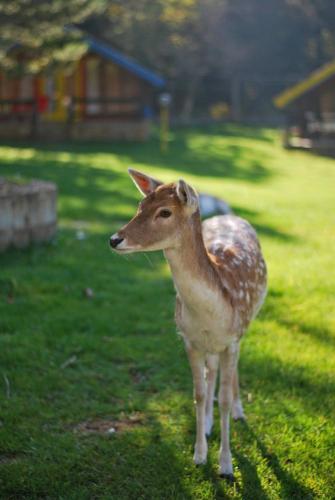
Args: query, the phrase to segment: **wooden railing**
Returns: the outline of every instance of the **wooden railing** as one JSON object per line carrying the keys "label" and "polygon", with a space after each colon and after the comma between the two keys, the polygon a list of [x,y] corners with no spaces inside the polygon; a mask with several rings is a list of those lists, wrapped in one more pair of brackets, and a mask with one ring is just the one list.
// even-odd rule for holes
{"label": "wooden railing", "polygon": [[14,116],[20,114],[24,115],[25,114],[31,114],[37,112],[37,101],[34,99],[0,99],[0,117],[9,115]]}
{"label": "wooden railing", "polygon": [[0,125],[10,122],[17,122],[24,123],[29,129],[29,136],[33,137],[37,136],[40,120],[45,115],[45,120],[58,121],[53,113],[57,114],[61,108],[62,112],[61,115],[63,119],[59,123],[63,122],[65,128],[66,134],[71,135],[71,131],[76,120],[87,122],[92,122],[99,119],[106,120],[136,120],[145,117],[151,116],[151,110],[144,102],[137,98],[104,98],[90,99],[75,97],[64,99],[61,103],[44,97],[39,99],[0,99]]}
{"label": "wooden railing", "polygon": [[[126,116],[143,116],[143,111],[145,108],[144,102],[137,98],[96,98],[92,99],[73,97],[66,100],[62,103],[70,115],[77,111],[81,111],[85,117],[103,116],[110,117],[121,115]],[[48,109],[47,100],[45,100],[44,109],[40,109],[41,107],[38,99],[0,99],[0,118],[3,117],[27,116],[36,113],[51,112],[53,111]],[[49,103],[54,101],[50,100]]]}
{"label": "wooden railing", "polygon": [[136,98],[86,98],[72,97],[67,105],[68,113],[68,121],[72,121],[74,117],[79,115],[85,119],[104,118],[137,118],[142,117],[145,109],[144,103],[140,99]]}
{"label": "wooden railing", "polygon": [[306,112],[305,116],[307,124],[307,132],[312,135],[315,134],[335,134],[335,112],[325,112],[318,114],[311,112]]}
{"label": "wooden railing", "polygon": [[35,136],[37,128],[38,112],[38,103],[36,99],[0,99],[0,123],[9,121],[14,122],[24,122],[29,124],[30,130],[30,136],[33,137]]}

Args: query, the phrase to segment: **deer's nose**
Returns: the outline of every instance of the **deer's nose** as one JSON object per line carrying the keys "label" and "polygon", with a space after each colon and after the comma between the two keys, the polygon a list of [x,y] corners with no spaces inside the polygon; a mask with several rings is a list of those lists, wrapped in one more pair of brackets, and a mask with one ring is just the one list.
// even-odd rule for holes
{"label": "deer's nose", "polygon": [[119,236],[115,235],[110,237],[110,245],[112,248],[116,248],[124,239],[125,238],[120,238]]}

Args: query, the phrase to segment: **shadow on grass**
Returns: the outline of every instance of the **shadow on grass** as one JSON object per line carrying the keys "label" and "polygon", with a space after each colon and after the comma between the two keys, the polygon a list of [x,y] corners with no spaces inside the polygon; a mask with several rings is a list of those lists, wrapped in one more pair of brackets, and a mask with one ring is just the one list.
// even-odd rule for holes
{"label": "shadow on grass", "polygon": [[256,467],[246,456],[239,452],[233,447],[233,454],[237,461],[242,477],[242,485],[239,489],[241,493],[243,500],[253,500],[257,497],[257,500],[270,500],[263,488]]}
{"label": "shadow on grass", "polygon": [[119,205],[136,208],[138,201],[137,190],[132,185],[130,179],[125,175],[111,169],[93,168],[89,165],[76,165],[68,163],[47,160],[47,166],[42,156],[27,160],[17,160],[13,171],[13,163],[2,160],[1,164],[2,174],[10,176],[18,173],[27,178],[36,178],[53,182],[58,186],[59,196],[59,217],[69,219],[95,221],[101,223],[109,223],[114,220],[120,220]]}
{"label": "shadow on grass", "polygon": [[[146,432],[129,432],[115,436],[115,441],[113,446],[113,439],[109,440],[104,447],[106,452],[109,443],[111,465],[106,467],[101,463],[104,472],[108,474],[107,487],[105,481],[95,492],[103,496],[123,500],[143,498],[181,499],[190,500],[194,498],[185,483],[185,474],[184,465],[179,458],[175,447],[164,438],[164,433],[159,422],[150,415],[150,426]],[[90,483],[90,477],[86,478],[88,488]],[[92,476],[92,480],[97,479]]]}
{"label": "shadow on grass", "polygon": [[[219,476],[218,469],[218,462],[211,459],[211,455],[209,452],[207,463],[199,468],[202,473],[203,480],[210,480],[215,490],[215,498],[224,500],[233,498],[231,494],[235,491],[242,495],[243,500],[266,500],[269,498],[266,494],[261,484],[256,467],[244,456],[232,447],[232,451],[233,457],[237,459],[241,475],[241,484],[239,480],[231,483]],[[216,439],[219,444],[219,436],[215,432],[208,440],[208,444],[210,448],[212,442]]]}
{"label": "shadow on grass", "polygon": [[[256,443],[261,458],[277,479],[281,491],[280,498],[287,499],[307,500],[315,498],[313,491],[297,480],[280,462],[275,452],[269,450],[257,433],[252,429],[248,422],[232,422],[232,428],[238,435],[232,443],[232,456],[237,461],[241,479],[236,481],[235,487],[244,500],[264,500],[271,499],[263,488],[260,477],[255,461],[249,460],[248,455],[253,444]],[[203,478],[211,481],[216,491],[216,498],[224,499],[232,497],[226,495],[227,484],[219,476],[217,462],[211,460],[210,453],[208,462],[202,469]],[[287,393],[273,383],[278,373],[273,370],[268,376],[267,383],[261,387],[262,393],[261,397],[265,399],[275,395],[277,400],[281,396],[283,400],[287,397]],[[249,390],[256,385],[255,377],[248,378],[250,372],[244,367],[242,377],[248,379]],[[296,415],[282,406],[282,412],[288,416],[290,422],[294,422]],[[190,428],[194,433],[195,425],[195,415],[190,412],[188,416]],[[219,444],[220,436],[215,430],[209,441],[209,447],[215,440]],[[305,389],[300,399],[304,402],[311,393],[311,388]],[[291,380],[289,373],[285,383],[283,379],[281,384],[286,387],[287,382]],[[265,379],[260,372],[257,381]],[[253,364],[258,368],[260,364],[254,361]],[[249,450],[244,454],[240,451],[244,449]],[[269,476],[265,473],[268,481]],[[321,408],[317,406],[314,410]],[[270,365],[273,360],[269,360]]]}
{"label": "shadow on grass", "polygon": [[[268,466],[273,472],[277,479],[281,489],[281,494],[280,498],[285,499],[309,500],[314,498],[313,492],[308,488],[296,481],[292,475],[283,469],[275,453],[269,451],[262,441],[248,424],[246,421],[237,423],[241,434],[241,439],[247,443],[257,442],[257,447],[262,457],[266,462]],[[235,453],[241,469],[243,480],[243,489],[242,491],[243,499],[266,499],[268,497],[262,489],[256,469],[241,453]],[[256,484],[258,487],[257,496],[249,495]]]}
{"label": "shadow on grass", "polygon": [[260,213],[255,211],[248,208],[235,205],[232,205],[233,212],[237,215],[249,221],[255,229],[260,236],[264,236],[276,239],[280,241],[290,243],[295,242],[299,242],[299,238],[295,235],[290,234],[286,232],[281,229],[276,228],[271,225],[260,222],[259,219],[261,215]]}
{"label": "shadow on grass", "polygon": [[[247,500],[264,500],[271,499],[263,488],[255,462],[248,459],[252,444],[256,443],[261,458],[277,479],[281,492],[280,498],[288,500],[292,499],[307,500],[315,498],[313,491],[295,479],[291,473],[282,466],[275,452],[269,450],[262,440],[247,422],[232,422],[232,431],[237,434],[232,443],[232,455],[237,461],[241,479],[235,483],[236,490],[241,493],[243,499]],[[211,455],[209,455],[208,463],[202,469],[203,478],[211,481],[217,493],[216,498],[231,498],[225,495],[226,484],[219,476],[217,462],[211,460]],[[277,399],[281,397],[284,401],[288,393],[273,383],[278,373],[273,370],[268,376],[266,384],[262,383],[261,390],[263,400],[275,395]],[[250,378],[250,371],[244,366],[242,377],[248,380],[249,389],[251,392],[260,378],[263,383],[265,378],[260,372],[257,382],[254,376]],[[288,410],[282,405],[282,412],[287,415],[289,421],[294,423],[296,415]],[[195,415],[189,411],[188,417],[190,428],[194,433],[195,425]],[[209,441],[209,448],[215,440],[219,445],[220,435],[215,430]],[[301,395],[302,403],[311,394],[310,389],[305,389]],[[286,386],[287,382],[291,380],[289,373],[285,381],[281,381],[282,387]],[[254,365],[259,368],[257,361],[253,361]],[[244,449],[249,450],[244,454],[240,451]],[[274,360],[269,360],[270,365]],[[317,406],[314,410],[321,408]],[[268,474],[266,476],[269,481]]]}
{"label": "shadow on grass", "polygon": [[325,326],[323,327],[310,324],[300,319],[296,321],[287,317],[288,311],[288,307],[284,300],[285,298],[284,293],[276,290],[270,289],[264,305],[264,314],[268,318],[274,318],[278,324],[290,330],[293,335],[306,335],[311,337],[320,343],[322,343],[331,348],[335,348],[335,335],[330,329]]}
{"label": "shadow on grass", "polygon": [[[261,182],[271,175],[265,165],[266,159],[263,152],[255,154],[253,147],[243,144],[230,144],[220,143],[223,137],[255,139],[261,141],[273,141],[268,131],[246,127],[216,126],[205,129],[196,129],[178,130],[167,154],[162,155],[159,149],[159,142],[155,138],[144,144],[138,143],[40,144],[35,144],[33,150],[31,144],[10,143],[13,147],[29,150],[29,156],[25,158],[1,159],[2,171],[4,175],[20,174],[28,178],[39,178],[55,182],[59,188],[60,200],[60,217],[108,224],[127,220],[135,211],[138,203],[138,195],[126,174],[126,166],[133,163],[173,170],[183,175],[216,177],[223,182],[225,178],[242,179],[251,182]],[[234,211],[239,215],[247,218],[260,234],[286,242],[296,241],[296,237],[259,220],[259,214],[243,207],[233,206]],[[94,167],[95,154],[111,154],[112,163],[116,154],[121,163],[115,168]],[[64,152],[68,156],[60,157]],[[102,161],[108,163],[108,157]]]}
{"label": "shadow on grass", "polygon": [[[255,182],[270,173],[262,167],[258,168],[249,157],[245,147],[238,147],[234,153],[229,146],[221,153],[209,152],[205,145],[199,153],[187,147],[186,138],[190,134],[185,132],[185,137],[177,138],[177,143],[167,157],[162,157],[155,142],[144,144],[132,144],[128,147],[117,145],[104,146],[106,153],[118,154],[121,162],[116,168],[94,167],[94,153],[101,153],[101,147],[97,145],[64,145],[38,146],[30,158],[19,158],[11,160],[1,159],[1,167],[4,175],[20,174],[25,178],[38,178],[54,182],[59,188],[59,216],[62,218],[87,221],[93,221],[106,224],[128,220],[136,210],[139,198],[136,190],[126,174],[126,165],[132,154],[137,164],[141,159],[145,163],[174,169],[182,174],[203,175],[217,177],[223,181],[225,177],[242,178]],[[239,215],[248,219],[259,234],[286,242],[295,242],[297,238],[280,229],[260,221],[260,214],[241,206],[232,206],[233,210]],[[70,155],[66,160],[48,155],[53,149],[55,153],[66,153]],[[88,152],[87,164],[83,158],[78,159],[76,153],[83,155]],[[243,167],[239,162],[243,156]],[[224,161],[220,158],[223,154]],[[187,161],[191,157],[193,161]],[[207,157],[203,158],[204,153]]]}
{"label": "shadow on grass", "polygon": [[[333,396],[335,388],[335,384],[330,382],[327,378],[318,377],[306,367],[283,362],[275,356],[270,356],[268,352],[265,356],[260,353],[258,358],[255,354],[251,357],[245,355],[241,357],[241,380],[248,380],[248,387],[256,389],[256,393],[260,394],[262,399],[267,399],[275,404],[278,398],[296,400],[304,408],[310,411],[312,414],[330,416],[333,411]],[[281,410],[294,420],[297,415],[288,410],[282,405]],[[319,398],[322,393],[322,400]]]}
{"label": "shadow on grass", "polygon": [[[222,126],[218,126],[205,129],[181,129],[175,132],[168,151],[165,155],[161,153],[158,139],[154,138],[145,143],[96,143],[82,144],[78,143],[48,144],[7,143],[2,145],[25,149],[34,148],[34,153],[30,161],[46,161],[45,154],[54,153],[56,158],[58,153],[68,153],[68,164],[76,163],[76,154],[87,155],[87,160],[94,163],[94,154],[108,154],[117,155],[125,167],[134,164],[143,164],[145,169],[152,167],[172,170],[194,176],[228,178],[240,180],[246,180],[253,183],[264,181],[272,175],[270,171],[266,166],[267,153],[263,151],[259,152],[251,145],[239,142],[241,138],[248,138],[258,141],[272,141],[264,131],[245,128],[234,128]],[[231,144],[224,141],[224,137],[236,138],[236,143]]]}
{"label": "shadow on grass", "polygon": [[272,174],[266,166],[266,161],[270,159],[265,152],[257,153],[251,145],[239,144],[230,144],[221,142],[224,138],[224,134],[218,133],[214,136],[210,134],[201,135],[199,131],[178,132],[171,144],[167,153],[161,154],[158,140],[153,140],[143,145],[135,144],[129,145],[126,150],[123,145],[115,145],[110,151],[117,155],[128,165],[136,164],[138,168],[142,163],[144,171],[150,172],[149,168],[175,170],[183,175],[187,174],[197,177],[217,177],[222,180],[227,179],[243,180],[253,183],[261,182],[267,180]]}
{"label": "shadow on grass", "polygon": [[246,139],[255,139],[258,141],[273,143],[273,135],[272,131],[266,128],[255,127],[249,126],[240,126],[233,124],[224,124],[222,125],[213,125],[208,127],[209,131],[214,130],[222,131],[221,132],[224,136],[233,137],[242,137]]}

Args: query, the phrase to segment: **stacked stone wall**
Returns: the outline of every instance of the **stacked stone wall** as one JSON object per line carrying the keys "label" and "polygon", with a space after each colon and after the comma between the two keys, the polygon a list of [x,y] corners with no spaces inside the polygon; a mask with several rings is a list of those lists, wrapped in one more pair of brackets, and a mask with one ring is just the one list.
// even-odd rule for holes
{"label": "stacked stone wall", "polygon": [[53,183],[40,181],[33,181],[28,184],[20,184],[0,179],[0,252],[11,246],[18,248],[23,248],[34,242],[41,242],[50,240],[55,234],[57,227],[57,188]]}

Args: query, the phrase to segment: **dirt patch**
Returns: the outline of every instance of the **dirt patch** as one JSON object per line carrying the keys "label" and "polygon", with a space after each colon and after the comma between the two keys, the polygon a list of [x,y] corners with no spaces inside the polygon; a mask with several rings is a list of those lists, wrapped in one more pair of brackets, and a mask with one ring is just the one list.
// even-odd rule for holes
{"label": "dirt patch", "polygon": [[139,384],[145,381],[146,381],[147,378],[145,374],[141,372],[134,367],[130,367],[132,368],[129,368],[129,374],[134,384]]}
{"label": "dirt patch", "polygon": [[115,433],[120,433],[125,432],[131,429],[144,423],[144,418],[143,414],[137,412],[127,416],[125,415],[118,419],[93,419],[82,422],[75,426],[74,432],[85,435],[92,434],[98,434],[111,435]]}
{"label": "dirt patch", "polygon": [[0,466],[3,465],[8,465],[13,464],[18,462],[20,458],[19,454],[13,452],[11,453],[6,453],[0,454]]}

